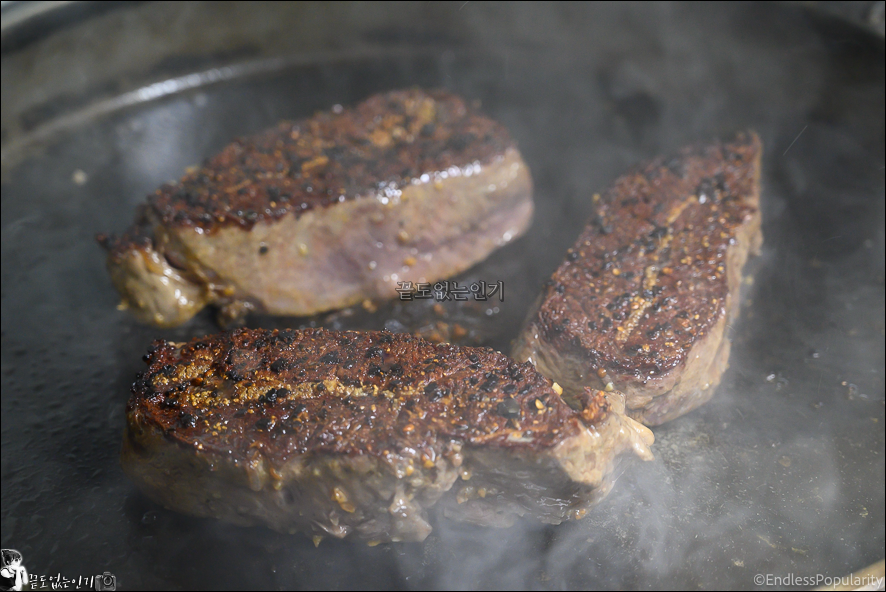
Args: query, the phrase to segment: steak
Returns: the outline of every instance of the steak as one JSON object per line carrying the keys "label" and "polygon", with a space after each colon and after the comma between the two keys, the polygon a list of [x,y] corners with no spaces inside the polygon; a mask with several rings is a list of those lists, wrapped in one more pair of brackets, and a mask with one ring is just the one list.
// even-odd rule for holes
{"label": "steak", "polygon": [[727,365],[730,345],[724,330],[738,315],[741,272],[749,253],[758,253],[762,243],[759,192],[761,144],[756,133],[739,133],[733,140],[688,148],[672,158],[658,158],[619,178],[605,194],[593,196],[596,212],[543,291],[515,345],[514,359],[531,361],[545,375],[559,382],[570,393],[587,387],[623,391],[629,416],[652,426],[675,418],[708,401]]}
{"label": "steak", "polygon": [[619,399],[601,391],[583,391],[574,410],[559,397],[560,388],[527,363],[520,364],[491,349],[434,344],[409,334],[313,330],[240,330],[178,344],[156,341],[145,358],[150,368],[133,385],[122,452],[122,467],[149,497],[170,508],[198,516],[211,516],[242,525],[263,524],[277,531],[343,538],[350,536],[370,541],[422,541],[431,530],[426,510],[441,500],[448,516],[481,524],[507,525],[523,514],[551,523],[582,516],[588,506],[609,491],[618,459],[629,452],[650,460],[651,431],[625,416]]}
{"label": "steak", "polygon": [[284,122],[251,138],[236,141],[175,183],[162,186],[139,208],[134,225],[121,236],[98,236],[108,252],[108,269],[124,303],[140,320],[160,326],[183,324],[207,304],[219,306],[222,320],[235,320],[252,310],[277,315],[309,315],[369,300],[395,297],[399,281],[433,282],[465,270],[525,231],[533,215],[531,176],[507,130],[448,92],[412,89],[373,96],[350,111],[337,107],[300,122]]}

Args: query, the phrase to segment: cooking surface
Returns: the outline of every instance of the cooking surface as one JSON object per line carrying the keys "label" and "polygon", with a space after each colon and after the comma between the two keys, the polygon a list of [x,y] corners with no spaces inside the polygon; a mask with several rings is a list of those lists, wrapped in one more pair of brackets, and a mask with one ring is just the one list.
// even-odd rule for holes
{"label": "cooking surface", "polygon": [[[411,47],[300,60],[259,57],[222,75],[198,78],[214,82],[121,107],[60,120],[49,116],[29,134],[4,131],[2,187],[2,547],[20,549],[30,574],[94,575],[110,570],[121,588],[340,588],[559,588],[752,587],[755,574],[843,576],[884,556],[884,56],[882,40],[790,7],[734,6],[517,7],[509,5],[506,19],[489,6],[455,3],[445,24],[453,38],[395,38]],[[469,302],[392,302],[372,313],[359,308],[312,319],[250,318],[250,327],[321,326],[447,334],[456,323],[467,332],[459,341],[508,351],[533,300],[591,214],[591,195],[641,159],[739,129],[754,128],[763,137],[764,254],[751,262],[728,370],[711,404],[655,430],[654,462],[629,464],[610,495],[583,520],[554,527],[527,522],[506,530],[481,529],[440,520],[424,544],[366,545],[327,540],[316,550],[309,539],[181,516],[148,502],[124,476],[118,462],[125,403],[147,345],[155,338],[179,340],[218,331],[207,310],[181,329],[147,328],[116,308],[118,300],[93,237],[97,232],[123,231],[144,195],[241,135],[339,103],[351,105],[375,92],[413,85],[445,88],[482,102],[484,112],[508,126],[534,176],[537,214],[530,232],[455,279],[463,286],[477,280],[504,283],[504,301]],[[549,30],[550,43],[541,43],[534,27]],[[180,60],[167,68],[178,76]]]}

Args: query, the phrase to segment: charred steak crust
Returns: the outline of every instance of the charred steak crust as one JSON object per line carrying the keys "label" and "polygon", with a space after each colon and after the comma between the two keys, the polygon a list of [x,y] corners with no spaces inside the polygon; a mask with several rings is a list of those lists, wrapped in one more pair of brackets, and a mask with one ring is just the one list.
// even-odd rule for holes
{"label": "charred steak crust", "polygon": [[583,387],[614,388],[626,393],[628,415],[653,425],[679,416],[707,400],[726,366],[729,344],[724,335],[725,324],[737,314],[740,272],[749,252],[757,252],[761,244],[759,202],[760,139],[749,131],[728,142],[687,148],[673,158],[658,158],[617,179],[608,192],[593,196],[596,213],[549,281],[516,344],[514,358],[534,361],[541,371],[570,389]]}
{"label": "charred steak crust", "polygon": [[[498,495],[517,514],[533,514],[555,523],[580,511],[594,499],[594,490],[606,491],[616,456],[630,449],[647,459],[650,434],[614,410],[602,392],[588,391],[577,411],[564,404],[551,382],[527,363],[518,363],[491,349],[436,345],[410,335],[312,330],[240,330],[183,344],[156,341],[146,357],[149,369],[136,380],[127,409],[127,428],[122,457],[124,469],[152,497],[170,507],[198,515],[211,515],[243,524],[263,523],[282,531],[305,531],[342,537],[352,534],[371,540],[422,540],[430,530],[422,513],[471,469],[474,450],[523,459],[524,478],[530,471],[551,496],[566,497],[559,507],[532,507],[527,495],[510,496],[489,486],[489,503]],[[473,468],[478,477],[471,483],[483,483],[482,468]]]}
{"label": "charred steak crust", "polygon": [[[290,455],[321,451],[345,454],[382,454],[386,457],[432,453],[440,437],[456,437],[470,444],[492,443],[508,447],[549,447],[577,428],[564,420],[577,416],[551,389],[551,382],[526,364],[519,364],[490,349],[436,345],[410,335],[315,330],[270,332],[246,329],[189,343],[181,348],[159,341],[150,355],[149,370],[135,384],[130,409],[137,406],[176,441],[192,446],[196,441],[207,450],[243,458],[256,446],[275,459],[286,460]],[[588,411],[590,424],[608,409],[604,401]],[[518,430],[531,439],[512,443],[507,437]],[[219,421],[224,426],[216,435],[211,428]],[[536,407],[535,400],[543,402],[544,414]],[[186,414],[200,424],[188,425]],[[372,399],[372,405],[359,405]]]}
{"label": "charred steak crust", "polygon": [[[500,124],[479,114],[459,97],[442,90],[428,92],[410,89],[372,96],[353,109],[334,108],[303,121],[284,121],[255,136],[237,140],[174,184],[165,184],[149,197],[147,205],[160,223],[167,226],[193,226],[208,232],[229,224],[251,229],[257,221],[278,219],[291,212],[298,216],[312,210],[378,192],[393,192],[419,180],[422,174],[479,163],[485,165],[514,145],[507,130]],[[112,253],[126,249],[131,239],[139,242],[142,236],[136,227],[134,236],[130,233],[106,239]]]}
{"label": "charred steak crust", "polygon": [[[449,92],[412,89],[375,95],[352,109],[335,108],[298,122],[287,121],[254,136],[236,141],[176,182],[161,186],[138,211],[134,225],[120,236],[100,234],[99,241],[107,250],[110,275],[130,309],[147,322],[168,326],[182,323],[209,302],[227,306],[230,317],[252,308],[275,314],[307,315],[353,304],[367,298],[390,298],[395,292],[397,276],[411,271],[413,281],[434,281],[465,269],[526,230],[532,215],[531,177],[506,129]],[[346,277],[330,277],[329,286],[318,286],[316,276],[323,277],[331,267],[348,272]],[[296,279],[274,283],[267,279],[288,269]]]}

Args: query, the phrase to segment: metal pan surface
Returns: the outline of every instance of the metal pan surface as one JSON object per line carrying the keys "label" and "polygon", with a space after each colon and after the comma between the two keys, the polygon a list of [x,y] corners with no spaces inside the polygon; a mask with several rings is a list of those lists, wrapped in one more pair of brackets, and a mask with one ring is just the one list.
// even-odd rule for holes
{"label": "metal pan surface", "polygon": [[[183,4],[123,3],[26,37],[4,39],[2,85],[2,547],[19,549],[31,575],[91,576],[109,570],[122,588],[690,588],[809,587],[814,583],[770,578],[842,576],[884,557],[884,73],[883,38],[792,4],[452,4]],[[351,105],[374,92],[414,85],[447,88],[475,100],[512,131],[535,178],[537,215],[529,233],[455,279],[504,283],[503,302],[390,302],[372,312],[359,308],[310,319],[252,317],[249,326],[389,329],[448,339],[457,323],[461,342],[508,351],[528,308],[592,212],[590,196],[635,163],[688,143],[751,127],[764,138],[764,251],[750,266],[728,372],[711,403],[656,430],[655,462],[629,464],[610,495],[584,519],[555,527],[526,522],[501,531],[439,521],[424,544],[365,545],[326,540],[316,549],[309,539],[184,517],[151,503],[124,477],[118,462],[125,403],[145,349],[154,338],[182,340],[219,330],[207,311],[185,327],[164,331],[140,325],[117,305],[94,234],[125,228],[143,196],[235,138],[337,103]]]}

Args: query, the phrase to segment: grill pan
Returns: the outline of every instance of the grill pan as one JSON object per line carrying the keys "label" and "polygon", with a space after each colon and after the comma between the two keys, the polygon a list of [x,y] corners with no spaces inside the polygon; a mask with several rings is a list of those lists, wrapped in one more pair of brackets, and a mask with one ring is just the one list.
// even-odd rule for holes
{"label": "grill pan", "polygon": [[[31,575],[89,576],[111,571],[120,588],[749,588],[767,584],[758,577],[841,576],[883,559],[884,547],[884,43],[876,33],[797,4],[493,4],[459,2],[439,4],[85,3],[57,8],[14,27],[4,2],[2,99],[2,547],[19,549]],[[465,330],[460,341],[508,351],[527,310],[591,213],[591,196],[633,164],[691,142],[753,127],[763,138],[764,254],[750,263],[729,368],[709,405],[656,429],[655,462],[628,464],[611,494],[582,520],[554,527],[527,522],[501,531],[439,521],[424,544],[365,545],[326,539],[317,549],[309,539],[182,516],[151,503],[124,476],[117,461],[130,382],[151,339],[184,340],[218,330],[207,310],[183,328],[160,330],[140,325],[121,310],[93,235],[125,228],[143,196],[241,135],[339,103],[350,105],[375,92],[414,85],[447,88],[475,101],[510,129],[534,175],[537,213],[530,232],[455,279],[462,285],[479,280],[504,283],[503,302],[388,302],[372,312],[359,307],[309,319],[251,317],[249,326],[386,329],[446,337],[456,324]],[[768,580],[777,587],[797,587],[797,580]]]}

